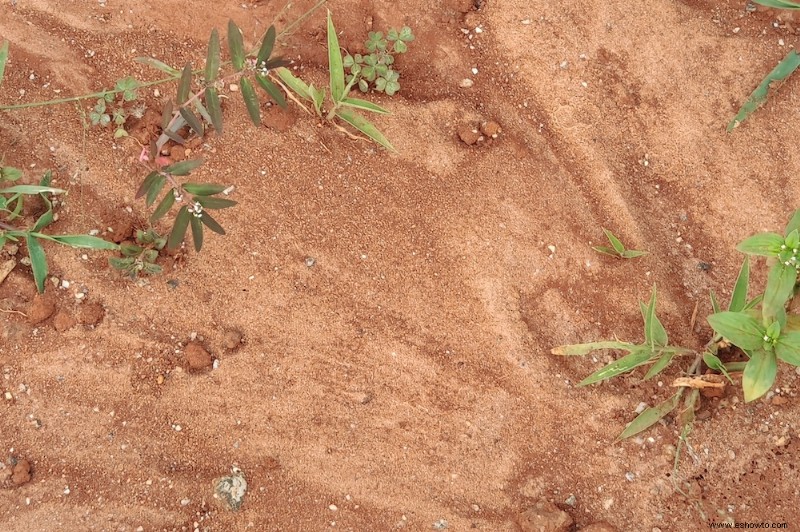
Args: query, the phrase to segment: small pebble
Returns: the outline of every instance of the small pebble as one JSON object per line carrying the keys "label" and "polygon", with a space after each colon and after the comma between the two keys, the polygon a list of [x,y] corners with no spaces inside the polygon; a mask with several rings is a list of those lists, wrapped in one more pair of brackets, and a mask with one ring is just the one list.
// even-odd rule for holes
{"label": "small pebble", "polygon": [[465,78],[460,81],[459,86],[459,87],[464,88],[470,88],[474,85],[474,81],[473,80],[468,78]]}
{"label": "small pebble", "polygon": [[335,504],[331,504],[330,506],[329,504],[329,510],[332,511],[337,511],[338,509],[338,508]]}

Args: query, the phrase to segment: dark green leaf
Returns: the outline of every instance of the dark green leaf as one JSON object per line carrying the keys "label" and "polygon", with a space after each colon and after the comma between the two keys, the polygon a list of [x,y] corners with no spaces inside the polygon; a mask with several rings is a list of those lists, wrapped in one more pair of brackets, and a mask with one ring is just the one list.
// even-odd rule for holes
{"label": "dark green leaf", "polygon": [[744,370],[742,382],[745,400],[746,402],[750,402],[764,395],[773,386],[777,371],[777,365],[776,356],[773,351],[766,351],[762,349],[757,349],[751,353],[750,359],[747,363]]}
{"label": "dark green leaf", "polygon": [[683,392],[679,391],[670,398],[657,406],[647,408],[636,417],[617,438],[617,440],[622,440],[638,434],[643,431],[652,426],[676,408]]}
{"label": "dark green leaf", "polygon": [[185,104],[189,97],[193,73],[191,63],[188,63],[183,69],[176,97],[177,103],[180,107]]}
{"label": "dark green leaf", "polygon": [[140,246],[134,244],[128,243],[124,243],[120,245],[120,253],[125,257],[136,257],[141,254],[144,249]]}
{"label": "dark green leaf", "polygon": [[238,72],[242,71],[244,67],[246,58],[243,43],[243,37],[241,31],[233,20],[229,20],[228,29],[228,45],[231,56],[231,60],[235,70]]}
{"label": "dark green leaf", "polygon": [[737,250],[743,253],[764,256],[776,256],[781,252],[781,247],[784,243],[784,236],[774,233],[761,233],[747,238],[736,246]]}
{"label": "dark green leaf", "polygon": [[276,38],[276,31],[274,25],[270,26],[263,37],[261,45],[257,55],[257,68],[261,67],[263,63],[267,61],[272,53]]}
{"label": "dark green leaf", "polygon": [[[734,118],[729,124],[726,131],[730,132],[738,126],[766,101],[770,87],[775,86],[792,74],[800,65],[800,56],[792,49],[779,64],[766,76],[744,104]],[[762,1],[770,1],[768,0],[759,0]]]}
{"label": "dark green leaf", "polygon": [[161,126],[162,130],[166,130],[171,122],[173,115],[173,103],[171,99],[165,102],[162,109],[161,122]]}
{"label": "dark green leaf", "polygon": [[254,125],[258,126],[261,124],[260,111],[260,104],[254,88],[248,78],[243,77],[240,82],[242,95],[247,108],[248,113]]}
{"label": "dark green leaf", "polygon": [[291,64],[291,61],[283,58],[278,57],[270,60],[265,63],[264,66],[267,70],[271,70],[276,69],[280,67],[285,67]]}
{"label": "dark green leaf", "polygon": [[173,205],[175,201],[174,189],[170,189],[166,194],[150,217],[150,223],[154,224],[168,212]]}
{"label": "dark green leaf", "polygon": [[744,313],[727,311],[718,313],[708,316],[707,320],[714,330],[735,345],[745,350],[758,349],[762,347],[764,340],[765,328],[760,325],[756,319]]}
{"label": "dark green leaf", "polygon": [[206,197],[196,196],[192,199],[198,202],[206,209],[222,209],[232,207],[238,203],[236,201],[224,198]]}
{"label": "dark green leaf", "polygon": [[218,135],[221,135],[223,131],[223,123],[222,112],[218,95],[216,89],[212,87],[206,88],[205,95],[206,103],[213,127]]}
{"label": "dark green leaf", "polygon": [[203,225],[198,217],[192,215],[190,219],[193,241],[195,249],[197,252],[201,251],[203,242]]}
{"label": "dark green leaf", "polygon": [[168,74],[174,76],[178,75],[180,71],[156,59],[149,57],[139,57],[134,60],[137,62],[150,66]]}
{"label": "dark green leaf", "polygon": [[186,140],[176,133],[176,132],[169,129],[165,129],[164,131],[163,129],[163,134],[167,136],[167,137],[175,142],[180,145],[184,145]]}
{"label": "dark green leaf", "polygon": [[207,85],[212,85],[217,78],[220,67],[220,44],[218,31],[215,27],[211,33],[209,41],[205,71],[205,81]]}
{"label": "dark green leaf", "polygon": [[192,159],[174,163],[163,168],[163,172],[175,176],[185,176],[203,164],[203,159],[199,158],[197,159]]}
{"label": "dark green leaf", "polygon": [[257,74],[256,79],[259,84],[278,105],[283,108],[287,108],[287,103],[284,94],[277,86],[264,76]]}
{"label": "dark green leaf", "polygon": [[340,110],[337,111],[336,116],[348,123],[371,139],[371,140],[391,151],[396,151],[392,145],[376,127],[368,121],[362,117],[349,111]]}
{"label": "dark green leaf", "polygon": [[159,194],[163,188],[166,182],[166,177],[160,174],[159,173],[158,177],[152,184],[148,190],[146,198],[146,204],[148,207],[152,205],[157,198]]}
{"label": "dark green leaf", "polygon": [[189,212],[187,206],[182,206],[178,213],[172,230],[168,239],[167,246],[168,249],[173,250],[177,249],[182,243],[189,223],[192,216]]}
{"label": "dark green leaf", "polygon": [[340,102],[344,97],[344,70],[342,56],[335,28],[332,19],[330,11],[328,11],[327,22],[327,38],[331,96],[334,102]]}
{"label": "dark green leaf", "polygon": [[188,193],[200,196],[208,196],[221,193],[227,188],[225,185],[210,183],[186,183],[181,186]]}
{"label": "dark green leaf", "polygon": [[708,352],[703,352],[703,359],[706,364],[709,368],[721,372],[733,385],[733,381],[726,367],[718,357],[712,353]]}
{"label": "dark green leaf", "polygon": [[48,271],[45,253],[41,244],[34,236],[26,235],[26,242],[32,270],[36,286],[39,293],[44,293],[44,284]]}
{"label": "dark green leaf", "polygon": [[154,171],[149,173],[146,177],[137,191],[135,198],[138,199],[145,196],[157,179],[159,178],[160,174],[158,171]]}
{"label": "dark green leaf", "polygon": [[648,347],[640,346],[629,354],[609,364],[578,383],[578,387],[599,382],[630,371],[639,366],[646,363],[654,355]]}
{"label": "dark green leaf", "polygon": [[747,294],[749,286],[749,274],[750,270],[749,265],[749,257],[746,255],[744,261],[739,271],[729,306],[728,305],[728,310],[734,312],[738,312],[744,309],[747,302]]}
{"label": "dark green leaf", "polygon": [[192,111],[185,107],[180,108],[180,113],[191,129],[201,138],[204,134],[204,129],[201,121]]}
{"label": "dark green leaf", "polygon": [[221,225],[220,226],[212,216],[206,211],[204,211],[200,220],[211,230],[218,234],[223,235],[225,234],[225,232]]}
{"label": "dark green leaf", "polygon": [[133,267],[135,263],[136,259],[132,257],[125,258],[109,257],[109,263],[112,268],[125,271]]}

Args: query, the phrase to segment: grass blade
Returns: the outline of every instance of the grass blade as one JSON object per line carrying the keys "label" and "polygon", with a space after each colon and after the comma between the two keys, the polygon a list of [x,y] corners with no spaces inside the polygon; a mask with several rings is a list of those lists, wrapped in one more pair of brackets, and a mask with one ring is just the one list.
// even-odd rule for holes
{"label": "grass blade", "polygon": [[190,219],[193,241],[195,249],[197,252],[201,251],[203,242],[203,225],[198,217],[192,215]]}
{"label": "grass blade", "polygon": [[2,189],[2,194],[25,194],[32,195],[44,193],[59,194],[64,192],[64,190],[47,186],[29,185],[16,185],[8,188]]}
{"label": "grass blade", "polygon": [[215,27],[212,31],[209,41],[206,65],[205,68],[205,81],[207,85],[213,84],[218,75],[220,67],[220,44],[218,31]]}
{"label": "grass blade", "polygon": [[610,231],[604,228],[603,227],[603,231],[607,237],[607,238],[616,252],[621,255],[625,250],[625,248],[621,241]]}
{"label": "grass blade", "polygon": [[189,109],[185,107],[181,107],[179,112],[184,119],[192,130],[196,133],[198,137],[202,137],[204,134],[204,129],[202,123],[198,117]]}
{"label": "grass blade", "polygon": [[649,428],[676,408],[683,392],[679,391],[670,398],[655,407],[649,407],[639,414],[617,438],[618,441],[631,437]]}
{"label": "grass blade", "polygon": [[792,49],[785,57],[762,81],[742,106],[732,121],[728,124],[727,131],[730,132],[744,121],[766,101],[770,87],[773,83],[777,84],[785,79],[795,71],[800,65],[800,56]]}
{"label": "grass blade", "polygon": [[361,132],[375,142],[380,145],[391,151],[396,151],[392,145],[374,125],[359,115],[339,109],[335,115],[340,118]]}
{"label": "grass blade", "polygon": [[367,111],[376,113],[381,114],[389,114],[389,111],[385,109],[378,105],[368,101],[356,98],[344,98],[341,103],[344,105]]}
{"label": "grass blade", "polygon": [[656,375],[665,369],[669,364],[676,353],[671,351],[668,351],[663,353],[657,361],[653,364],[645,375],[644,380],[648,380]]}
{"label": "grass blade", "polygon": [[260,68],[262,64],[267,61],[272,53],[276,37],[276,30],[274,25],[269,27],[262,40],[261,46],[257,55],[256,67]]}
{"label": "grass blade", "polygon": [[736,280],[735,285],[728,308],[729,311],[737,312],[743,310],[747,302],[747,294],[749,286],[749,274],[750,270],[749,265],[749,257],[746,255]]}
{"label": "grass blade", "polygon": [[168,239],[167,246],[168,250],[174,250],[178,248],[183,241],[186,231],[188,225],[192,216],[189,212],[187,207],[183,206],[179,211],[175,221],[175,223]]}
{"label": "grass blade", "polygon": [[167,193],[159,204],[156,209],[151,215],[149,219],[151,224],[154,224],[168,212],[175,202],[175,198],[173,190],[167,191]]}
{"label": "grass blade", "polygon": [[243,37],[241,31],[233,20],[229,20],[228,27],[228,45],[231,56],[231,60],[235,70],[239,72],[243,70],[245,62],[245,55],[243,43]]}
{"label": "grass blade", "polygon": [[176,99],[179,106],[184,104],[188,99],[191,87],[192,75],[192,70],[191,63],[187,63],[183,70],[178,88]]}
{"label": "grass blade", "polygon": [[120,246],[116,243],[105,240],[101,238],[89,235],[58,235],[54,236],[50,236],[48,239],[74,248],[85,248],[99,250],[118,250]]}
{"label": "grass blade", "polygon": [[134,60],[137,62],[154,68],[158,70],[166,73],[172,76],[177,76],[180,72],[180,70],[174,68],[157,59],[149,57],[139,57]]}
{"label": "grass blade", "polygon": [[242,96],[246,105],[248,113],[255,126],[260,126],[261,122],[260,113],[260,104],[254,88],[249,79],[242,77],[240,83]]}
{"label": "grass blade", "polygon": [[266,93],[282,108],[287,108],[287,103],[284,95],[278,87],[267,78],[257,73],[256,79],[259,84]]}
{"label": "grass blade", "polygon": [[39,240],[29,234],[26,236],[26,240],[32,271],[37,289],[39,293],[44,293],[44,284],[48,271],[45,253],[43,248]]}
{"label": "grass blade", "polygon": [[313,102],[313,98],[308,86],[304,81],[294,76],[286,67],[281,67],[275,70],[276,73],[283,83],[287,85],[292,91],[302,98]]}
{"label": "grass blade", "polygon": [[578,383],[578,387],[596,383],[630,371],[650,360],[654,355],[652,351],[647,348],[649,346],[638,346],[639,348],[634,350],[629,354],[613,362],[602,368]]}
{"label": "grass blade", "polygon": [[796,10],[800,9],[800,4],[789,0],[752,0],[756,3],[767,7],[771,7],[781,9],[785,9]]}
{"label": "grass blade", "polygon": [[341,102],[344,97],[344,71],[342,55],[330,11],[328,11],[327,20],[327,38],[331,97],[337,103]]}
{"label": "grass blade", "polygon": [[9,44],[7,40],[4,40],[2,44],[0,44],[0,85],[2,85],[4,74],[5,68],[8,58]]}
{"label": "grass blade", "polygon": [[551,354],[563,356],[580,356],[585,355],[595,350],[610,349],[631,351],[636,345],[618,341],[600,341],[590,343],[566,345],[557,347],[551,350]]}
{"label": "grass blade", "polygon": [[211,122],[218,136],[221,135],[223,131],[223,125],[222,112],[218,94],[216,89],[212,87],[206,88],[205,95],[206,103]]}

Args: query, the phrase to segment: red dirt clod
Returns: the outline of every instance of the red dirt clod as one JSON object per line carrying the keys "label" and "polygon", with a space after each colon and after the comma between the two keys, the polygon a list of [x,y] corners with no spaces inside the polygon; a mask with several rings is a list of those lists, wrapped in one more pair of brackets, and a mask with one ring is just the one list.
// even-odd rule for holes
{"label": "red dirt clod", "polygon": [[517,521],[520,528],[523,532],[567,532],[573,524],[573,519],[569,514],[561,510],[551,502],[544,500],[539,500],[533,506],[519,515]]}
{"label": "red dirt clod", "polygon": [[39,324],[52,316],[56,310],[56,305],[55,298],[48,294],[37,294],[34,298],[27,312],[28,321],[33,325]]}
{"label": "red dirt clod", "polygon": [[201,371],[210,368],[213,363],[212,357],[200,343],[196,342],[190,342],[186,347],[184,355],[190,369],[194,371]]}

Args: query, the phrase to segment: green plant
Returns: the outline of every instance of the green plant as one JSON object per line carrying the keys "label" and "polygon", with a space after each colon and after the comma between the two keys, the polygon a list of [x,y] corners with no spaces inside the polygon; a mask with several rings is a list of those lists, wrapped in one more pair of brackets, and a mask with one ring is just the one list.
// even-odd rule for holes
{"label": "green plant", "polygon": [[393,69],[396,54],[405,53],[408,49],[407,44],[414,40],[414,36],[410,27],[405,26],[399,30],[391,28],[385,36],[382,32],[369,32],[365,45],[366,50],[371,53],[366,55],[358,54],[351,55],[348,53],[343,60],[343,66],[349,70],[346,80],[349,84],[356,81],[361,92],[367,93],[371,85],[378,92],[384,92],[390,96],[400,91],[399,73]]}
{"label": "green plant", "polygon": [[[655,313],[656,293],[654,286],[649,304],[639,304],[645,323],[644,342],[638,344],[615,340],[560,346],[551,350],[554,355],[585,355],[597,350],[624,351],[628,354],[598,370],[577,385],[582,386],[599,382],[631,371],[646,364],[650,366],[644,377],[649,379],[665,370],[676,356],[694,354],[694,359],[684,372],[686,376],[675,380],[678,391],[661,404],[645,409],[620,435],[620,439],[632,436],[646,429],[677,408],[684,399],[679,418],[682,426],[691,423],[701,387],[724,387],[723,378],[733,383],[731,373],[743,371],[742,384],[745,400],[750,402],[764,395],[774,383],[779,360],[794,366],[800,366],[800,315],[787,311],[795,295],[800,264],[800,208],[792,216],[783,234],[763,233],[748,237],[737,246],[737,250],[746,254],[735,283],[727,310],[722,311],[715,294],[711,292],[710,296],[713,313],[707,318],[715,334],[701,351],[669,345],[666,331]],[[750,279],[750,256],[765,256],[771,264],[764,293],[748,299]],[[721,353],[730,351],[732,346],[738,348],[747,359],[743,362],[722,360]],[[703,365],[720,375],[719,379],[702,373]],[[692,392],[683,397],[688,388]]]}
{"label": "green plant", "polygon": [[612,247],[602,246],[595,246],[591,249],[601,253],[625,259],[640,257],[649,254],[645,251],[631,250],[626,249],[620,240],[610,231],[603,228],[603,232],[604,232]]}
{"label": "green plant", "polygon": [[156,262],[160,251],[164,248],[167,242],[167,238],[159,235],[153,228],[146,230],[137,230],[134,243],[124,243],[120,245],[121,258],[115,257],[109,259],[110,265],[134,278],[141,274],[161,274],[162,268]]}
{"label": "green plant", "polygon": [[[761,82],[748,98],[727,126],[727,131],[730,132],[737,127],[762,105],[766,102],[770,89],[774,90],[800,66],[800,56],[794,50],[790,50],[784,58]],[[800,3],[787,0],[752,0],[756,3],[769,7],[795,10],[800,9]]]}
{"label": "green plant", "polygon": [[109,91],[102,97],[98,99],[94,107],[89,114],[89,118],[92,125],[108,126],[113,123],[116,127],[113,138],[120,138],[128,135],[124,125],[129,115],[140,118],[144,115],[144,105],[138,105],[129,109],[125,107],[125,103],[135,101],[138,96],[139,81],[130,76],[117,81],[113,91]]}
{"label": "green plant", "polygon": [[358,78],[353,77],[345,84],[344,64],[335,28],[329,10],[327,18],[327,37],[329,68],[329,80],[331,104],[326,113],[323,107],[325,101],[326,91],[307,84],[295,76],[285,67],[278,68],[276,72],[279,77],[286,87],[303,99],[311,103],[317,115],[331,121],[337,118],[353,127],[378,144],[390,150],[395,151],[392,145],[374,125],[352,110],[354,109],[382,114],[388,114],[387,110],[369,101],[349,97],[350,92]]}

